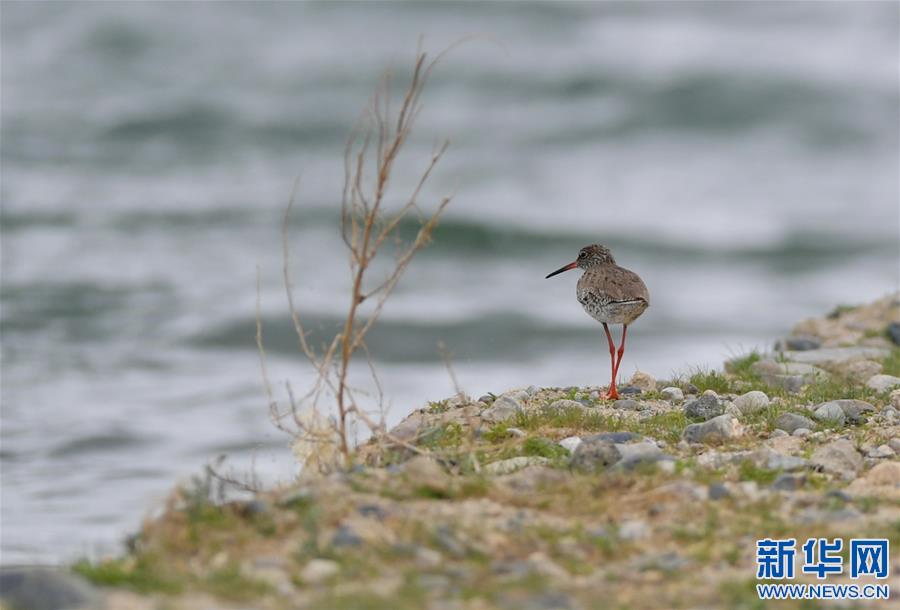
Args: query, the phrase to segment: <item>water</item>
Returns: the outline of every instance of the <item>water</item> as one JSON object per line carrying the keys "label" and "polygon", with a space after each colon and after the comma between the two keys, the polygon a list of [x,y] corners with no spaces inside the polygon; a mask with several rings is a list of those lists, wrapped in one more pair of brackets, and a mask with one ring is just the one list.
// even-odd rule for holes
{"label": "water", "polygon": [[220,453],[275,480],[294,471],[285,440],[268,422],[254,343],[257,266],[272,378],[302,387],[309,378],[291,334],[280,277],[279,219],[295,176],[301,174],[301,196],[291,230],[299,308],[320,329],[338,321],[346,302],[345,259],[334,224],[344,142],[382,67],[407,68],[420,33],[431,50],[477,33],[439,66],[423,100],[426,108],[395,185],[408,185],[438,138],[453,141],[427,196],[457,190],[435,242],[411,267],[370,340],[395,420],[426,401],[453,394],[436,344],[445,340],[462,386],[473,395],[524,385],[604,384],[608,369],[605,338],[574,300],[575,273],[543,280],[589,242],[607,243],[622,264],[641,273],[652,292],[652,306],[631,331],[622,374],[641,368],[663,377],[692,365],[716,365],[733,352],[768,345],[798,320],[840,304],[870,300],[898,287],[898,107],[898,6],[894,3],[386,4],[2,3],[2,562],[53,562],[116,549],[116,544],[181,481]]}

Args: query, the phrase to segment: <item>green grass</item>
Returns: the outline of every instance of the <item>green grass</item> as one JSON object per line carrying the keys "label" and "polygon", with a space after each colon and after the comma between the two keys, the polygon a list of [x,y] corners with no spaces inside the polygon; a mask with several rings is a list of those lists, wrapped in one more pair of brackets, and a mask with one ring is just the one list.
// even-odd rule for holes
{"label": "green grass", "polygon": [[241,573],[240,567],[233,563],[221,569],[212,572],[208,575],[203,583],[203,587],[212,594],[219,597],[237,600],[254,600],[269,593],[273,592],[272,586],[267,583],[257,579],[249,578]]}
{"label": "green grass", "polygon": [[889,355],[881,361],[883,368],[883,374],[900,377],[900,348],[896,347],[892,347]]}
{"label": "green grass", "polygon": [[552,460],[561,459],[568,457],[568,451],[557,443],[541,437],[529,437],[522,446],[522,455],[529,456],[545,457]]}
{"label": "green grass", "polygon": [[170,575],[165,573],[161,566],[161,562],[153,555],[138,555],[133,562],[128,563],[121,559],[111,560],[93,563],[85,559],[76,562],[72,567],[72,571],[83,577],[90,582],[99,586],[125,588],[141,593],[158,592],[172,594],[180,592],[184,587],[184,583]]}
{"label": "green grass", "polygon": [[700,392],[708,390],[712,390],[719,394],[731,393],[733,389],[732,381],[724,374],[720,372],[711,370],[698,370],[690,375],[689,382],[698,388]]}
{"label": "green grass", "polygon": [[738,471],[738,475],[742,481],[754,481],[763,486],[769,486],[780,474],[780,470],[773,470],[756,465],[752,460],[744,460],[739,464]]}

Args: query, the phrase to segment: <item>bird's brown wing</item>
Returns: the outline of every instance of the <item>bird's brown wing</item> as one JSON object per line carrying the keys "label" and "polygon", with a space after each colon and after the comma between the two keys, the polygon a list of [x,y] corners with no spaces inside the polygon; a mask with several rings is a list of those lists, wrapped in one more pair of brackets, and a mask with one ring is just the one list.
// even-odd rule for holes
{"label": "bird's brown wing", "polygon": [[645,284],[637,274],[627,269],[614,265],[608,265],[597,268],[589,269],[583,274],[578,283],[579,302],[583,297],[592,301],[599,301],[604,303],[638,301],[643,301],[649,305],[649,292]]}

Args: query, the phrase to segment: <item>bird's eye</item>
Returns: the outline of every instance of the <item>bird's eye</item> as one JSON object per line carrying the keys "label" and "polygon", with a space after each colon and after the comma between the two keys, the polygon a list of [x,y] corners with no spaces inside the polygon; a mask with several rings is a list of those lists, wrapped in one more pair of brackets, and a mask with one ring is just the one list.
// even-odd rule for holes
{"label": "bird's eye", "polygon": [[585,252],[580,252],[578,257],[582,259],[585,258]]}

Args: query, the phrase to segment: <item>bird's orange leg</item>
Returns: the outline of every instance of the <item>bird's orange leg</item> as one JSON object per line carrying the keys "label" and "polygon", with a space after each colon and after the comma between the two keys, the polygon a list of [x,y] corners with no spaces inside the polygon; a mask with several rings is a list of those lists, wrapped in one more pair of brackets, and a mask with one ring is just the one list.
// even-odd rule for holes
{"label": "bird's orange leg", "polygon": [[623,354],[624,354],[626,337],[627,333],[627,324],[623,324],[623,332],[622,336],[621,343],[618,350],[618,358],[617,358],[613,375],[614,379],[617,377]]}
{"label": "bird's orange leg", "polygon": [[614,342],[607,323],[603,323],[603,325],[608,341],[611,363],[611,380],[609,388],[607,392],[601,394],[601,398],[614,400],[618,399],[618,395],[615,384],[617,368],[615,343]]}

